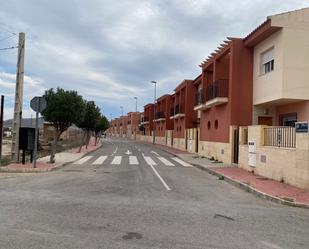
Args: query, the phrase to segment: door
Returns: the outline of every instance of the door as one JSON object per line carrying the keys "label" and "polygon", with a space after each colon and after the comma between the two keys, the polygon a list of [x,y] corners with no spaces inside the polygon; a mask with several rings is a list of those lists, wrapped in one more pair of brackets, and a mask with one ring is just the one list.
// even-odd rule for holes
{"label": "door", "polygon": [[234,128],[233,135],[233,147],[234,145],[233,152],[233,163],[238,164],[239,148],[239,130],[237,127],[235,130]]}
{"label": "door", "polygon": [[258,119],[258,125],[263,125],[272,126],[272,117],[264,116],[259,116]]}
{"label": "door", "polygon": [[199,139],[199,135],[198,128],[196,129],[195,140],[195,152],[198,153],[198,149]]}

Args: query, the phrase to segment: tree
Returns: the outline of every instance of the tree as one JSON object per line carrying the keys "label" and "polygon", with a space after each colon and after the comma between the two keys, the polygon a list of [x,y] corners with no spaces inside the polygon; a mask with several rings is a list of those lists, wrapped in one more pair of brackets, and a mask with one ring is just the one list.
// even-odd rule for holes
{"label": "tree", "polygon": [[54,159],[56,151],[57,144],[62,133],[68,129],[73,123],[78,123],[80,118],[81,118],[80,114],[83,113],[84,105],[83,98],[75,91],[66,91],[61,88],[57,88],[56,92],[52,87],[51,89],[46,91],[43,97],[44,97],[47,103],[47,107],[42,113],[45,121],[51,122],[55,129],[54,136],[54,141],[52,147],[50,159],[50,163],[54,163],[56,159]]}
{"label": "tree", "polygon": [[103,115],[101,115],[96,124],[95,127],[94,132],[95,130],[95,145],[97,145],[98,139],[100,137],[102,130],[103,132],[106,131],[109,127],[109,122],[105,116]]}
{"label": "tree", "polygon": [[91,132],[95,130],[95,127],[100,117],[101,116],[99,107],[97,107],[94,101],[84,101],[84,105],[85,107],[80,120],[76,124],[79,128],[83,129],[84,133],[79,150],[80,153],[82,147],[85,142],[86,144],[86,149],[89,143]]}

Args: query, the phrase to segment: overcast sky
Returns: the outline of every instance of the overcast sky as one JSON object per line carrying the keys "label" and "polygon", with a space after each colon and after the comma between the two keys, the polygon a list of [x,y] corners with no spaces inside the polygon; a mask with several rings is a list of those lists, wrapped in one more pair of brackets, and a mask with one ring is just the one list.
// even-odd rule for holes
{"label": "overcast sky", "polygon": [[[120,105],[124,106],[124,112],[135,111],[134,96],[138,96],[138,110],[142,111],[144,105],[153,100],[153,85],[149,82],[155,79],[158,83],[158,96],[169,93],[184,79],[194,79],[202,72],[198,66],[226,37],[243,37],[264,21],[268,15],[297,9],[309,6],[309,0],[291,0],[287,1],[271,0],[154,0],[147,1],[127,0],[110,1],[97,0],[12,0],[1,1],[0,14],[0,49],[16,45],[18,41],[18,36],[9,37],[11,33],[26,32],[24,103],[23,117],[30,117],[32,113],[29,108],[29,102],[33,96],[43,95],[45,89],[60,87],[69,90],[77,90],[85,99],[94,100],[109,119],[111,113],[113,118],[120,115]],[[5,118],[11,118],[13,114],[17,49],[0,51],[0,94],[6,95]]]}

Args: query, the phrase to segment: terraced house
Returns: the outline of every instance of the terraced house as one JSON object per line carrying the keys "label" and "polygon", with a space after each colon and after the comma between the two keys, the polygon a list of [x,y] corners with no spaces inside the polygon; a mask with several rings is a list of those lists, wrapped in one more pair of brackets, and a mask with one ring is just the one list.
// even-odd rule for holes
{"label": "terraced house", "polygon": [[175,89],[174,101],[174,105],[171,109],[170,119],[174,121],[173,137],[173,141],[172,146],[177,149],[186,150],[188,149],[187,136],[187,129],[191,129],[196,127],[196,113],[193,109],[194,103],[194,86],[192,80],[183,80]]}
{"label": "terraced house", "polygon": [[170,95],[166,94],[157,99],[155,106],[155,112],[156,110],[154,122],[155,122],[155,131],[156,129],[155,135],[156,143],[163,144],[167,144],[167,142],[168,136],[170,131],[173,130],[173,120],[170,119],[170,107],[172,103],[172,98]]}

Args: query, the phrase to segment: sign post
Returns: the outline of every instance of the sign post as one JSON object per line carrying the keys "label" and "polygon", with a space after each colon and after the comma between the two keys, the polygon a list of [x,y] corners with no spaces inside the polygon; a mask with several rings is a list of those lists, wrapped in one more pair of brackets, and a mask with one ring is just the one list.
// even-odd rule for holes
{"label": "sign post", "polygon": [[36,168],[37,151],[38,143],[38,123],[39,113],[40,113],[45,110],[45,109],[47,105],[46,100],[42,97],[35,97],[31,100],[30,105],[30,106],[36,113],[35,132],[34,150],[33,153],[33,167]]}

